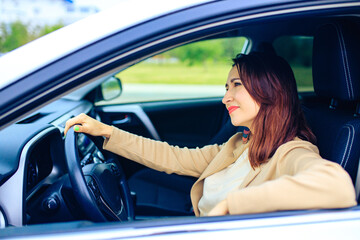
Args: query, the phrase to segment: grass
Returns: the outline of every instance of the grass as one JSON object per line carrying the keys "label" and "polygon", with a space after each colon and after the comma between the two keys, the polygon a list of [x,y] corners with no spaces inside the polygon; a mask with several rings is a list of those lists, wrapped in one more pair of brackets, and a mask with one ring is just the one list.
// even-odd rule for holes
{"label": "grass", "polygon": [[[130,83],[153,84],[183,84],[187,85],[192,84],[220,85],[224,85],[229,71],[231,67],[231,64],[221,63],[215,64],[215,63],[204,65],[187,66],[186,64],[180,63],[169,63],[159,64],[143,62],[125,70],[117,75],[121,79],[124,84]],[[311,69],[300,66],[293,66],[293,70],[296,78],[298,87],[308,89],[312,87],[312,76]]]}
{"label": "grass", "polygon": [[172,64],[169,63],[165,64],[161,64],[145,63],[143,62],[132,67],[116,75],[125,83],[164,84],[204,84],[217,85],[219,84],[224,85],[226,81],[227,75],[230,69],[230,65],[224,64],[214,64],[202,66],[201,65],[189,66],[180,63]]}

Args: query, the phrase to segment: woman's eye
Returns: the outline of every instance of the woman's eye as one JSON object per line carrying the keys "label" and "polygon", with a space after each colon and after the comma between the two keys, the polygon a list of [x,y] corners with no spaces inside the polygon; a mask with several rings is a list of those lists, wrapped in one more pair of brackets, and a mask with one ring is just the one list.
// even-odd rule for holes
{"label": "woman's eye", "polygon": [[234,85],[235,86],[241,86],[243,84],[239,82],[235,82]]}

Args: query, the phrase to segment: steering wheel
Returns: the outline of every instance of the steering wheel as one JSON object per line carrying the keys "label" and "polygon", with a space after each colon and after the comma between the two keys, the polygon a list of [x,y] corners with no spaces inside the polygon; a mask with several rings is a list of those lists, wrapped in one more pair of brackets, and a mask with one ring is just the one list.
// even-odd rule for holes
{"label": "steering wheel", "polygon": [[[65,139],[65,150],[66,162],[68,167],[70,179],[75,197],[84,212],[89,218],[91,220],[96,222],[113,221],[123,221],[132,220],[134,217],[134,210],[133,203],[125,177],[120,168],[114,163],[95,163],[87,164],[82,168],[80,164],[81,158],[80,160],[77,142],[78,133],[74,132],[73,128],[70,128]],[[85,134],[95,144],[101,152],[103,139],[100,137],[95,137]]]}

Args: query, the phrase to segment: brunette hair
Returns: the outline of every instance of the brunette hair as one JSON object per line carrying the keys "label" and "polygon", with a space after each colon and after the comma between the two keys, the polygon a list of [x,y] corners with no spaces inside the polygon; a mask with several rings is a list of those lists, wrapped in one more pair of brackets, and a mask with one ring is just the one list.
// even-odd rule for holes
{"label": "brunette hair", "polygon": [[275,152],[279,146],[294,139],[295,137],[315,143],[316,139],[315,136],[307,125],[303,112],[300,105],[294,74],[288,63],[282,58],[273,54],[269,54],[254,52],[247,55],[243,54],[238,55],[233,61],[237,69],[243,85],[253,99],[259,104],[260,108],[258,113],[253,122],[252,128],[256,131],[251,135],[251,139],[249,149],[249,158],[251,166],[254,168],[267,161]]}

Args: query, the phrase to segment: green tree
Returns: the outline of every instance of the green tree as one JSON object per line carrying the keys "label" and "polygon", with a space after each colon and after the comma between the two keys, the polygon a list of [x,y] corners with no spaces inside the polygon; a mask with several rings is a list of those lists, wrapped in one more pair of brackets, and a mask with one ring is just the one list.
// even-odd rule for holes
{"label": "green tree", "polygon": [[38,33],[38,37],[43,36],[50,33],[63,27],[65,25],[61,23],[57,23],[59,24],[51,25],[46,25],[40,28],[39,32]]}
{"label": "green tree", "polygon": [[22,45],[23,45],[31,40],[31,37],[25,25],[18,21],[12,23],[8,26],[4,25],[6,24],[1,24],[1,30],[0,51],[3,52],[7,52],[12,50]]}
{"label": "green tree", "polygon": [[238,54],[242,52],[246,39],[245,37],[238,37],[236,38],[228,38],[222,39],[220,40],[223,48],[223,55],[222,57],[227,61],[233,58]]}
{"label": "green tree", "polygon": [[186,45],[182,47],[178,48],[174,50],[175,56],[181,61],[186,63],[191,66],[197,64],[205,64],[211,62],[215,62],[220,59],[217,58],[223,54],[223,50],[220,42],[208,40],[209,41],[198,42]]}
{"label": "green tree", "polygon": [[31,31],[29,24],[25,24],[19,21],[8,24],[4,23],[0,24],[0,52],[4,52],[3,53],[11,51],[33,40],[49,33],[63,27],[61,23],[51,26],[46,25],[42,27],[38,26]]}
{"label": "green tree", "polygon": [[201,64],[205,66],[210,63],[214,63],[222,61],[230,61],[231,58],[235,57],[237,53],[240,53],[246,40],[243,36],[238,38],[232,38],[209,40],[201,41],[193,43],[188,44],[162,54],[163,57],[174,57],[187,64],[190,66],[195,65]]}

